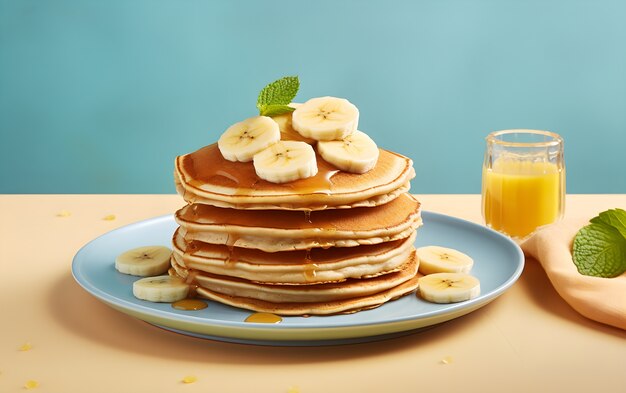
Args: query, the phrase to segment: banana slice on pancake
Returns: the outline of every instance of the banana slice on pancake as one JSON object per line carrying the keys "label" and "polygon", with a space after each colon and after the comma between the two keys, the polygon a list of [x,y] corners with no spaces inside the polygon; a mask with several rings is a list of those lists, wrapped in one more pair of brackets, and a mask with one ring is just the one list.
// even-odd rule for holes
{"label": "banana slice on pancake", "polygon": [[[292,121],[292,112],[271,116],[274,121],[278,124],[281,135],[281,140],[289,140],[302,141],[314,146],[317,141],[310,138],[306,138],[299,133],[293,128]],[[299,103],[291,103],[287,105],[293,108],[297,108],[303,104]]]}
{"label": "banana slice on pancake", "polygon": [[466,273],[435,273],[423,276],[419,279],[418,286],[420,296],[425,300],[436,303],[451,303],[469,300],[479,296],[480,292],[480,281],[475,277]]}
{"label": "banana slice on pancake", "polygon": [[256,173],[259,177],[273,183],[284,183],[315,176],[318,171],[316,156],[312,146],[304,142],[298,141],[279,141],[254,156],[253,163]]}
{"label": "banana slice on pancake", "polygon": [[323,159],[340,169],[347,172],[361,174],[369,171],[376,165],[379,155],[379,151],[377,145],[368,135],[361,131],[356,130],[342,139],[334,141],[320,141],[317,145],[317,150]]}
{"label": "banana slice on pancake", "polygon": [[322,141],[337,140],[342,139],[357,129],[359,116],[359,112],[356,106],[344,98],[328,97],[320,97],[311,99],[296,108],[292,115],[292,124],[294,129],[304,137]]}
{"label": "banana slice on pancake", "polygon": [[227,160],[235,162],[248,162],[253,160],[254,155],[265,149],[280,140],[281,135],[279,126],[272,118],[265,116],[256,116],[234,124],[227,129],[221,136],[218,141],[218,147],[223,157]]}

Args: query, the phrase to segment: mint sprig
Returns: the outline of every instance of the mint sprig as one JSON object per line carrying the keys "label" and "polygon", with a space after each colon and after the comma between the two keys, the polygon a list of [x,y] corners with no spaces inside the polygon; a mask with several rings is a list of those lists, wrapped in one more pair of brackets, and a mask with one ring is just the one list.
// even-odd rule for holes
{"label": "mint sprig", "polygon": [[580,229],[574,238],[573,251],[573,260],[579,272],[584,275],[609,278],[618,276],[626,272],[626,211],[622,209],[610,209],[591,219],[591,224]]}
{"label": "mint sprig", "polygon": [[257,107],[261,116],[275,116],[294,111],[294,108],[288,106],[295,97],[299,89],[299,80],[297,76],[288,76],[275,81],[269,84],[262,89],[257,99]]}

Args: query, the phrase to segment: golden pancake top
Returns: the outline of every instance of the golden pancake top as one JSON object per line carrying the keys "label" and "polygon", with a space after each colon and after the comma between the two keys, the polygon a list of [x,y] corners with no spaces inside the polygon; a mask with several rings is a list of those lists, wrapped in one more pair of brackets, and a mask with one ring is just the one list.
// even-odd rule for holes
{"label": "golden pancake top", "polygon": [[379,158],[375,167],[367,173],[357,174],[340,171],[317,155],[318,174],[312,177],[281,184],[272,183],[261,179],[257,176],[251,162],[232,162],[223,158],[216,144],[204,147],[192,153],[176,157],[175,174],[178,192],[189,202],[248,209],[320,210],[331,208],[350,207],[362,201],[368,201],[367,205],[372,206],[388,202],[399,194],[395,190],[402,189],[406,192],[408,183],[415,175],[411,160],[399,154],[381,149]]}

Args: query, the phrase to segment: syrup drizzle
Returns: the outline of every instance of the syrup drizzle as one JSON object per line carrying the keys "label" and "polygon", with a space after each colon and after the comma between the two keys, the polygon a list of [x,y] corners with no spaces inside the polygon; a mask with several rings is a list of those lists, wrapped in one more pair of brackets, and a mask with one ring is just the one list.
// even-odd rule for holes
{"label": "syrup drizzle", "polygon": [[319,264],[313,263],[311,255],[311,249],[307,249],[306,251],[305,258],[305,263],[303,267],[304,272],[304,276],[307,282],[308,281],[312,281],[315,279],[316,275],[316,269],[320,266],[318,265]]}
{"label": "syrup drizzle", "polygon": [[215,176],[219,176],[224,177],[230,180],[237,186],[239,185],[239,180],[237,177],[232,175],[231,173],[219,169],[215,171]]}
{"label": "syrup drizzle", "polygon": [[[316,175],[306,179],[299,180],[293,183],[302,182],[302,184],[293,186],[292,188],[303,194],[318,194],[318,193],[330,195],[333,184],[332,177],[340,171],[333,167],[331,167],[324,161],[320,162],[320,158],[318,156],[318,172]],[[326,165],[322,164],[326,163]]]}
{"label": "syrup drizzle", "polygon": [[189,292],[186,298],[172,303],[171,306],[176,309],[188,311],[200,310],[209,306],[203,300],[195,299],[197,295],[197,290],[198,286],[196,278],[199,273],[198,271],[190,269],[188,272],[187,277],[185,277],[184,281],[189,287]]}
{"label": "syrup drizzle", "polygon": [[175,302],[170,305],[176,309],[188,311],[194,311],[203,309],[208,307],[207,303],[203,301],[198,299],[193,299],[187,298]]}
{"label": "syrup drizzle", "polygon": [[185,239],[185,246],[184,257],[193,256],[200,248],[197,243],[197,242],[193,240],[189,240]]}
{"label": "syrup drizzle", "polygon": [[274,324],[282,322],[283,319],[279,316],[271,313],[259,312],[258,313],[254,313],[248,316],[244,321],[251,323],[270,323]]}
{"label": "syrup drizzle", "polygon": [[239,258],[239,248],[235,247],[236,242],[241,238],[237,234],[230,232],[227,235],[226,245],[228,249],[228,254],[225,260],[225,266],[231,268],[235,265]]}
{"label": "syrup drizzle", "polygon": [[184,281],[189,287],[188,299],[189,298],[194,298],[197,294],[197,289],[199,286],[197,282],[196,278],[199,273],[198,271],[189,269],[187,276]]}
{"label": "syrup drizzle", "polygon": [[304,265],[304,275],[306,280],[308,281],[312,281],[315,279],[316,275],[316,270],[318,267],[318,265],[314,263],[308,263]]}

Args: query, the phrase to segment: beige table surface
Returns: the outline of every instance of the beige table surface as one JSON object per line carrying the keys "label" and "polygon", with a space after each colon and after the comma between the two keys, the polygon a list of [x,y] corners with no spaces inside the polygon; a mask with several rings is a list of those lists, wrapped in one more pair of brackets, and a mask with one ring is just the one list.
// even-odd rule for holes
{"label": "beige table surface", "polygon": [[[432,329],[403,337],[380,342],[329,347],[267,347],[225,343],[193,338],[164,331],[111,309],[81,289],[71,276],[71,261],[78,249],[88,241],[114,228],[158,215],[171,213],[183,204],[176,195],[2,195],[0,199],[0,252],[3,277],[0,284],[0,392],[23,392],[26,381],[33,380],[40,384],[32,391],[49,392],[324,392],[623,392],[626,385],[626,332],[591,321],[574,312],[555,292],[537,262],[529,259],[519,281],[506,293],[482,309]],[[425,209],[480,222],[480,197],[476,195],[419,195]],[[626,195],[568,195],[566,216],[588,217],[608,208],[626,207]],[[185,384],[180,381],[187,375],[197,376],[197,382]],[[25,351],[19,349],[27,342],[31,348]],[[62,211],[70,212],[68,217],[57,216]],[[113,220],[102,219],[113,214]]]}

